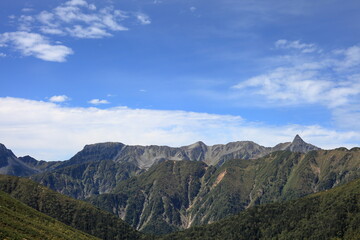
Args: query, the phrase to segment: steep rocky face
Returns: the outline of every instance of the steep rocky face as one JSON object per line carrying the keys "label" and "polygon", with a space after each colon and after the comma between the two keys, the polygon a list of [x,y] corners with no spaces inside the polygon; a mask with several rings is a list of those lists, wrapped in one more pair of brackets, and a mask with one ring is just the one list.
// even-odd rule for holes
{"label": "steep rocky face", "polygon": [[38,172],[38,170],[33,168],[20,160],[14,155],[12,151],[8,149],[2,144],[0,144],[0,174],[12,175],[19,176],[28,176],[34,174]]}
{"label": "steep rocky face", "polygon": [[144,231],[154,233],[163,233],[196,225],[207,224],[240,212],[252,206],[261,204],[298,198],[313,193],[329,189],[360,177],[360,149],[356,148],[351,150],[341,149],[312,151],[306,154],[287,151],[279,151],[252,161],[241,159],[229,160],[220,167],[208,166],[201,162],[183,161],[166,161],[154,166],[146,172],[119,184],[112,193],[92,197],[88,200],[98,206],[117,215],[138,229]]}

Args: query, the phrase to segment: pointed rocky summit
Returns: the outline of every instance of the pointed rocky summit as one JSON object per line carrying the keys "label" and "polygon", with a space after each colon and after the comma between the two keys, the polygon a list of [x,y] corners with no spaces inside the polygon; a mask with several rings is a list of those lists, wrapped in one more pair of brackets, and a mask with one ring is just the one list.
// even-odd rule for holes
{"label": "pointed rocky summit", "polygon": [[301,137],[297,134],[293,140],[291,144],[286,147],[285,150],[289,150],[293,152],[300,152],[305,153],[314,150],[319,150],[321,149],[311,144],[306,143]]}
{"label": "pointed rocky summit", "polygon": [[292,144],[301,144],[305,143],[301,137],[297,134],[294,139],[293,138]]}

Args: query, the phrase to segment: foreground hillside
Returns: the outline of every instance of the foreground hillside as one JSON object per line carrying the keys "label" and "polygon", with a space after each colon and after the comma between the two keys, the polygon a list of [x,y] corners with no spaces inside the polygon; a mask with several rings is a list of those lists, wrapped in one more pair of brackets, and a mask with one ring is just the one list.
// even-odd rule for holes
{"label": "foreground hillside", "polygon": [[351,150],[344,149],[312,151],[306,154],[283,151],[272,153],[262,158],[254,160],[237,159],[228,161],[220,167],[208,166],[204,162],[182,161],[166,161],[154,166],[147,171],[138,176],[122,182],[111,193],[94,196],[88,199],[91,203],[120,217],[137,229],[148,233],[163,234],[197,225],[210,223],[238,213],[250,207],[262,204],[295,199],[314,193],[332,188],[359,178],[360,174],[360,148],[355,148]]}
{"label": "foreground hillside", "polygon": [[111,214],[100,210],[90,204],[64,196],[28,179],[21,178],[10,176],[0,175],[0,190],[6,192],[12,197],[22,202],[36,210],[56,219],[65,224],[102,239],[139,239],[141,235],[124,222]]}
{"label": "foreground hillside", "polygon": [[0,239],[10,239],[14,240],[35,239],[73,240],[74,239],[85,240],[99,239],[84,233],[66,225],[46,215],[39,212],[19,201],[11,197],[7,194],[1,191],[0,192]]}
{"label": "foreground hillside", "polygon": [[209,225],[198,227],[194,227],[184,231],[175,233],[158,238],[164,240],[182,240],[187,239],[191,240],[222,239],[232,240],[279,239],[317,239],[359,239],[360,233],[360,180],[355,181],[331,190],[311,195],[307,197],[296,200],[281,203],[267,204],[250,208],[240,214]]}

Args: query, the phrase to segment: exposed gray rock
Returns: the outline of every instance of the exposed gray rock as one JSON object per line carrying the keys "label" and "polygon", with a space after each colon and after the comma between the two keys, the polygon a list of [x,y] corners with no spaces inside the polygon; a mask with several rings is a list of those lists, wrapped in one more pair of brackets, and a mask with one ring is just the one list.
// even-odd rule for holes
{"label": "exposed gray rock", "polygon": [[202,161],[210,165],[221,165],[226,161],[232,159],[252,159],[261,157],[275,151],[286,150],[305,153],[314,150],[321,149],[305,142],[297,135],[292,142],[278,144],[274,147],[265,147],[250,141],[243,141],[231,142],[227,144],[220,144],[208,146],[202,142],[197,142],[188,146],[178,147],[158,146],[154,145],[146,146],[135,146],[125,145],[121,143],[111,143],[111,142],[86,145],[83,150],[79,152],[69,160],[58,166],[60,168],[77,163],[81,163],[93,161],[110,160],[117,162],[126,162],[131,163],[142,169],[147,169],[156,163],[166,160],[179,160]]}
{"label": "exposed gray rock", "polygon": [[321,149],[311,144],[307,143],[298,135],[296,135],[292,142],[277,144],[273,149],[273,151],[283,150],[287,150],[293,152],[297,152],[306,153],[310,151],[316,150],[320,150]]}

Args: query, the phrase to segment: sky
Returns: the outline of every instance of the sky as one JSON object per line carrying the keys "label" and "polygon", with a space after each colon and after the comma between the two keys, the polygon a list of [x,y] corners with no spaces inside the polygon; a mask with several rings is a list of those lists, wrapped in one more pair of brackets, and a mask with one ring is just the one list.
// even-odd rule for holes
{"label": "sky", "polygon": [[360,146],[360,14],[360,2],[356,0],[341,1],[337,0],[258,0],[101,0],[2,0],[0,4],[0,142],[19,156],[28,155],[45,160],[67,160],[87,144],[111,141],[134,145],[155,145],[182,146],[202,141],[209,145],[248,140],[266,146],[273,146],[278,143],[291,141],[297,133],[306,141],[325,149]]}

